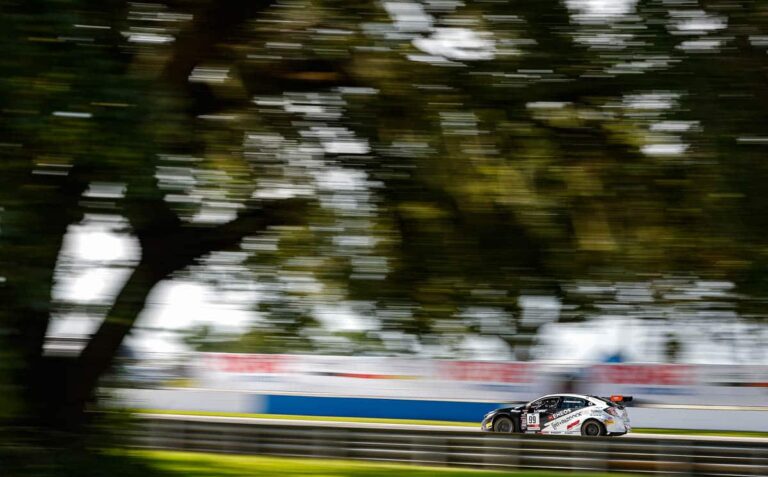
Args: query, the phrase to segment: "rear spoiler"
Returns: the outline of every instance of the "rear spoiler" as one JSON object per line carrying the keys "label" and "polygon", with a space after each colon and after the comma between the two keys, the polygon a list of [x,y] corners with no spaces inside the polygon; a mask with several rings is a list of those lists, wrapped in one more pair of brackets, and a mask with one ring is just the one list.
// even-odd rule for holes
{"label": "rear spoiler", "polygon": [[632,401],[633,400],[633,396],[616,395],[613,395],[609,397],[602,397],[602,399],[604,399],[614,403],[620,404]]}

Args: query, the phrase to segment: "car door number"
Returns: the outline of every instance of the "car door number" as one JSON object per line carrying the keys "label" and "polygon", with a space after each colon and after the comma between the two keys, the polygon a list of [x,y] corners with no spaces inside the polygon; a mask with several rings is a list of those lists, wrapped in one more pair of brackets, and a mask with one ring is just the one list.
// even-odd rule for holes
{"label": "car door number", "polygon": [[527,414],[526,420],[527,428],[530,430],[536,430],[540,429],[539,412],[534,412],[536,413],[531,413]]}

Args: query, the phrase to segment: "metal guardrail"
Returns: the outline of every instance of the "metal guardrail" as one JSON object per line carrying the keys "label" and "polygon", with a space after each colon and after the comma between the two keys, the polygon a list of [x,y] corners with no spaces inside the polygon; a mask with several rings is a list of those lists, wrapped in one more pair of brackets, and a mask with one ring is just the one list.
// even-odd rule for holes
{"label": "metal guardrail", "polygon": [[264,455],[368,460],[443,466],[460,466],[501,470],[510,469],[545,469],[567,471],[629,472],[639,474],[698,476],[768,476],[768,442],[692,440],[687,439],[587,438],[575,436],[506,435],[454,430],[385,428],[361,425],[312,425],[287,421],[272,423],[254,423],[239,419],[224,419],[208,420],[200,417],[162,416],[140,416],[129,437],[134,446],[145,448]]}

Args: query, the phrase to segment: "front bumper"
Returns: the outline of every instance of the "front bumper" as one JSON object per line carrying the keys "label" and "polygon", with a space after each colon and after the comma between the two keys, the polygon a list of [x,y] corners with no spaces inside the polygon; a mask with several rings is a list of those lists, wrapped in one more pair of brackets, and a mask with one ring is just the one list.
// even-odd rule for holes
{"label": "front bumper", "polygon": [[480,427],[481,431],[489,432],[493,431],[493,419],[495,415],[485,417],[482,421]]}

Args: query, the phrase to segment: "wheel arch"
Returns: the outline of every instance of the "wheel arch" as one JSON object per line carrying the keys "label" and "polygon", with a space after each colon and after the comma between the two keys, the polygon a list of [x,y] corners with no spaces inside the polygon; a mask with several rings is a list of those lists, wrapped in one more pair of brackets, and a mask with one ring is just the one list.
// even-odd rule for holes
{"label": "wheel arch", "polygon": [[516,415],[509,412],[501,412],[494,416],[492,420],[492,427],[496,425],[497,420],[501,418],[505,418],[509,419],[512,423],[513,428],[512,433],[516,433],[520,432],[520,428],[519,415]]}
{"label": "wheel arch", "polygon": [[601,434],[598,435],[600,436],[604,436],[608,435],[607,428],[607,426],[597,418],[593,417],[590,417],[586,419],[581,423],[580,429],[584,429],[585,426],[590,423],[593,422],[597,424],[601,430]]}

